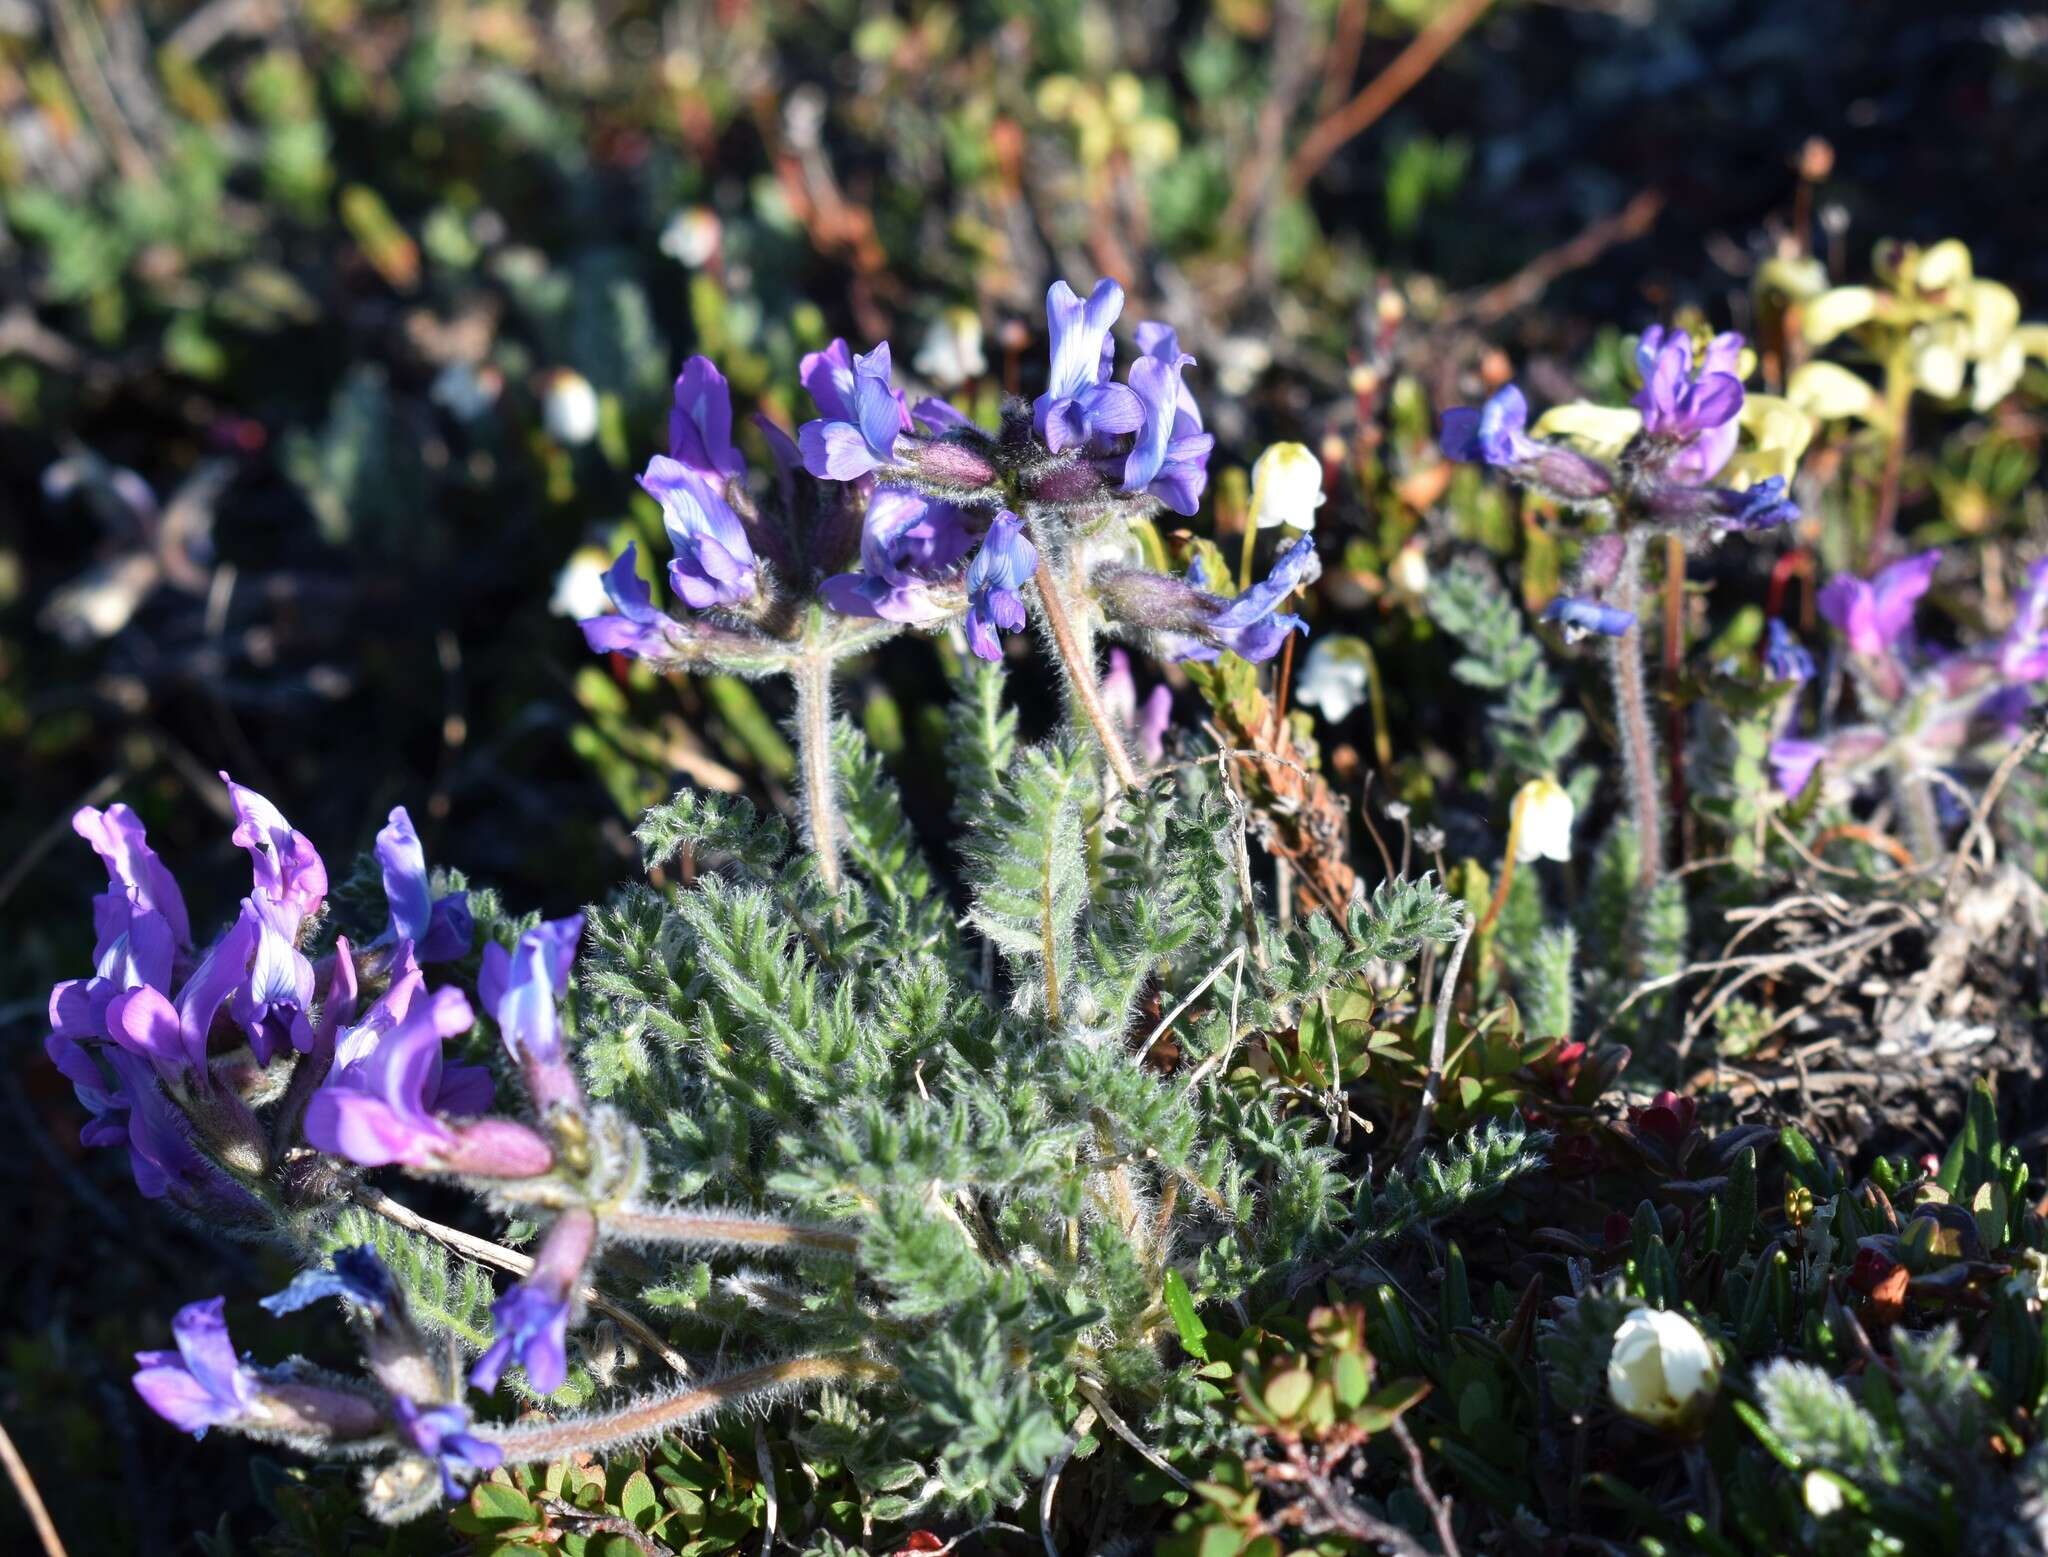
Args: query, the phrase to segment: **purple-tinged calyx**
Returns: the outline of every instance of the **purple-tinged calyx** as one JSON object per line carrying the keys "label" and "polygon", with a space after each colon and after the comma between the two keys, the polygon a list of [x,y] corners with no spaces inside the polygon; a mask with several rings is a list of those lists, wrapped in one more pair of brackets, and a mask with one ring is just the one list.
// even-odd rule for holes
{"label": "purple-tinged calyx", "polygon": [[1022,520],[1006,510],[995,517],[966,575],[968,606],[965,624],[970,647],[978,657],[991,662],[1002,659],[1001,630],[1021,631],[1028,621],[1021,591],[1037,569],[1037,550],[1024,532]]}
{"label": "purple-tinged calyx", "polygon": [[1136,432],[1144,414],[1136,394],[1129,387],[1109,382],[1113,364],[1113,346],[1109,332],[1123,306],[1124,292],[1116,282],[1104,277],[1084,302],[1063,279],[1053,282],[1047,293],[1047,314],[1051,349],[1048,388],[1034,403],[1034,429],[1053,453],[1086,445],[1098,437]]}
{"label": "purple-tinged calyx", "polygon": [[830,608],[848,615],[871,617],[913,625],[930,625],[958,612],[961,565],[974,544],[965,511],[952,504],[930,500],[902,488],[880,487],[872,494],[862,526],[859,571],[826,578],[819,593]]}
{"label": "purple-tinged calyx", "polygon": [[217,1297],[185,1305],[172,1320],[176,1351],[146,1351],[135,1354],[140,1369],[133,1377],[133,1386],[153,1411],[181,1429],[201,1438],[211,1426],[235,1424],[249,1419],[258,1409],[260,1382],[255,1373],[241,1362],[230,1339],[224,1317],[225,1298]]}
{"label": "purple-tinged calyx", "polygon": [[1574,596],[1559,596],[1543,611],[1541,620],[1558,625],[1567,641],[1576,641],[1592,634],[1614,637],[1624,636],[1636,626],[1635,613],[1595,600]]}
{"label": "purple-tinged calyx", "polygon": [[717,481],[668,457],[654,456],[638,483],[660,505],[664,526],[674,553],[668,572],[670,586],[679,599],[695,610],[736,606],[753,597],[757,581],[757,563],[745,527],[728,502]]}
{"label": "purple-tinged calyx", "polygon": [[424,1409],[403,1395],[392,1399],[393,1415],[403,1441],[436,1465],[444,1497],[451,1503],[463,1498],[466,1487],[481,1475],[497,1468],[503,1461],[502,1449],[472,1434],[470,1412],[458,1402]]}
{"label": "purple-tinged calyx", "polygon": [[1442,413],[1438,442],[1446,457],[1460,462],[1485,464],[1524,484],[1530,485],[1568,502],[1587,503],[1606,497],[1613,489],[1613,477],[1605,466],[1569,448],[1527,436],[1528,402],[1512,382],[1497,390],[1478,411],[1458,406]]}
{"label": "purple-tinged calyx", "polygon": [[1307,631],[1302,618],[1279,610],[1288,597],[1320,575],[1312,536],[1303,536],[1281,553],[1268,576],[1234,598],[1208,592],[1206,572],[1198,556],[1184,579],[1118,564],[1098,567],[1091,576],[1091,587],[1111,620],[1160,635],[1159,652],[1177,660],[1211,661],[1227,650],[1250,660],[1265,660],[1275,655],[1291,633]]}
{"label": "purple-tinged calyx", "polygon": [[910,429],[910,419],[902,396],[891,385],[892,361],[886,340],[867,353],[854,355],[842,366],[847,350],[844,341],[835,341],[828,351],[806,357],[801,376],[822,415],[800,426],[797,438],[807,472],[822,480],[851,481],[896,462],[896,439]]}
{"label": "purple-tinged calyx", "polygon": [[532,1389],[545,1394],[560,1388],[567,1378],[566,1332],[586,1265],[595,1246],[598,1224],[590,1210],[578,1208],[563,1212],[547,1230],[530,1273],[493,1304],[494,1340],[474,1364],[469,1382],[479,1390],[494,1391],[506,1366],[515,1360],[525,1369]]}
{"label": "purple-tinged calyx", "polygon": [[394,946],[401,941],[411,942],[415,959],[422,964],[463,958],[470,948],[474,926],[465,891],[433,897],[422,845],[405,806],[392,808],[385,827],[376,834],[375,849],[388,905],[387,925],[375,946]]}
{"label": "purple-tinged calyx", "polygon": [[1845,574],[1835,576],[1819,591],[1816,603],[1822,615],[1846,636],[1852,653],[1870,658],[1881,658],[1900,646],[1910,633],[1915,606],[1928,589],[1940,561],[1939,550],[1929,550],[1887,566],[1869,581]]}
{"label": "purple-tinged calyx", "polygon": [[1778,527],[1799,519],[1801,510],[1789,496],[1786,479],[1773,476],[1740,490],[1726,487],[1682,484],[1653,480],[1638,489],[1643,515],[1654,526],[1682,533],[1704,530],[1755,531]]}
{"label": "purple-tinged calyx", "polygon": [[731,439],[732,415],[729,387],[724,377],[708,358],[700,355],[690,357],[676,380],[670,419],[670,457],[676,462],[718,481],[743,476],[746,464]]}

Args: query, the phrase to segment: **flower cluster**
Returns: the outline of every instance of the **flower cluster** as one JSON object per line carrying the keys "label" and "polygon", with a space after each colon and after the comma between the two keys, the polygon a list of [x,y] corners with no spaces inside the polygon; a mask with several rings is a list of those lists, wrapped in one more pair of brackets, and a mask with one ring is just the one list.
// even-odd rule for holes
{"label": "flower cluster", "polygon": [[1653,325],[1639,339],[1635,361],[1643,383],[1630,413],[1582,407],[1558,420],[1559,431],[1600,427],[1609,443],[1617,432],[1628,434],[1609,459],[1531,432],[1527,400],[1512,382],[1497,390],[1480,409],[1454,408],[1443,414],[1438,441],[1453,460],[1483,464],[1566,505],[1608,513],[1615,527],[1585,543],[1575,588],[1552,602],[1545,615],[1570,637],[1592,634],[1620,637],[1636,624],[1632,606],[1608,599],[1624,572],[1631,569],[1629,542],[1650,534],[1672,534],[1692,543],[1781,526],[1799,517],[1783,475],[1747,483],[1722,482],[1736,453],[1746,396],[1741,377],[1744,337],[1729,332],[1711,338],[1695,359],[1693,339],[1684,332]]}
{"label": "flower cluster", "polygon": [[[1809,737],[1796,732],[1797,698],[1788,702],[1786,727],[1770,747],[1770,762],[1779,787],[1789,794],[1800,794],[1821,770],[1850,793],[1876,772],[1889,768],[1910,776],[1948,769],[2011,744],[2043,697],[2048,677],[2048,559],[2032,564],[2017,595],[2014,619],[1998,638],[1947,652],[1923,643],[1913,630],[1916,605],[1932,586],[1943,555],[1930,549],[1888,565],[1868,580],[1847,573],[1831,579],[1818,594],[1819,612],[1841,636],[1845,664],[1862,716]],[[1775,622],[1765,670],[1774,680],[1802,683],[1814,677],[1813,658]]]}
{"label": "flower cluster", "polygon": [[1047,293],[1050,357],[1046,389],[1030,403],[1012,402],[993,433],[938,398],[912,399],[894,384],[890,343],[860,354],[841,339],[803,358],[799,376],[819,415],[791,433],[763,417],[755,422],[779,469],[774,489],[756,492],[733,439],[727,382],[706,358],[692,358],[677,382],[669,455],[654,457],[640,483],[659,505],[672,552],[667,582],[688,614],[680,618],[655,605],[630,544],[605,576],[612,612],[580,623],[590,647],[669,665],[708,664],[756,672],[815,657],[839,658],[896,629],[961,623],[969,649],[986,660],[1001,658],[1004,634],[1026,627],[1031,599],[1054,578],[1086,615],[1170,654],[1270,656],[1293,623],[1277,606],[1308,577],[1313,560],[1283,559],[1273,578],[1237,599],[1208,593],[1198,573],[1187,580],[1154,574],[1149,589],[1100,587],[1103,568],[1129,570],[1123,522],[1162,507],[1181,516],[1198,512],[1213,442],[1186,374],[1196,364],[1168,325],[1147,321],[1136,328],[1137,354],[1119,379],[1112,330],[1123,308],[1122,288],[1105,279],[1084,299],[1063,281]]}
{"label": "flower cluster", "polygon": [[[465,892],[435,892],[410,815],[394,809],[373,850],[388,904],[385,927],[359,949],[338,933],[322,948],[329,871],[317,849],[267,798],[223,776],[253,884],[234,919],[206,946],[197,944],[182,891],[128,806],[80,809],[72,824],[104,863],[109,885],[94,901],[94,973],[53,989],[46,1049],[88,1112],[84,1143],[127,1146],[138,1189],[222,1225],[287,1234],[327,1186],[384,1165],[499,1184],[547,1180],[558,1207],[530,1274],[494,1305],[497,1336],[470,1376],[486,1390],[516,1361],[535,1390],[555,1390],[567,1377],[566,1336],[599,1235],[596,1216],[574,1200],[577,1158],[587,1158],[592,1116],[564,1046],[560,1010],[583,929],[581,917],[537,924],[510,945],[486,944],[472,996],[454,984],[429,989],[423,966],[466,961],[476,933]],[[280,1314],[333,1294],[371,1318],[370,1363],[390,1398],[386,1406],[350,1385],[242,1364],[228,1342],[219,1299],[187,1306],[173,1325],[177,1351],[144,1353],[135,1386],[156,1412],[191,1432],[217,1424],[295,1442],[324,1444],[391,1431],[453,1496],[467,1475],[495,1464],[405,1316],[390,1276],[368,1251],[344,1251],[264,1304]],[[535,1123],[491,1113],[496,1089],[489,1068],[449,1060],[445,1045],[473,1028],[478,1004],[492,1017],[532,1104]]]}

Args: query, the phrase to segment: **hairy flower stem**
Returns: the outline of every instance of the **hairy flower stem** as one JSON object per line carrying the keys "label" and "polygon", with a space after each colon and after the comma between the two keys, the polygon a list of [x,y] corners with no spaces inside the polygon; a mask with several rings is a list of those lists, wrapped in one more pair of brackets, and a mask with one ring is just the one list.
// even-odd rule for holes
{"label": "hairy flower stem", "polygon": [[856,1236],[830,1228],[764,1219],[710,1215],[659,1209],[628,1209],[607,1213],[603,1220],[608,1233],[629,1242],[733,1247],[780,1248],[845,1256],[856,1254],[859,1244]]}
{"label": "hairy flower stem", "polygon": [[579,1452],[598,1452],[629,1443],[651,1441],[694,1420],[748,1400],[788,1392],[810,1385],[838,1382],[883,1382],[898,1376],[894,1367],[867,1359],[811,1356],[792,1358],[743,1370],[695,1388],[641,1399],[612,1412],[477,1428],[477,1433],[500,1448],[510,1463],[536,1463]]}
{"label": "hairy flower stem", "polygon": [[1614,685],[1617,727],[1624,750],[1626,782],[1639,851],[1639,888],[1645,898],[1656,887],[1663,869],[1663,831],[1655,746],[1643,671],[1640,617],[1643,540],[1639,532],[1629,536],[1623,561],[1609,597],[1613,606],[1638,614],[1638,622],[1625,634],[1608,640],[1610,670]]}
{"label": "hairy flower stem", "polygon": [[796,696],[796,731],[802,779],[804,821],[809,845],[817,859],[820,875],[827,889],[836,895],[841,890],[840,833],[835,794],[830,735],[831,719],[830,684],[832,661],[820,656],[796,661],[790,673]]}
{"label": "hairy flower stem", "polygon": [[1043,618],[1065,670],[1077,705],[1093,729],[1121,788],[1130,789],[1138,786],[1138,776],[1119,734],[1102,702],[1091,648],[1077,635],[1042,547],[1035,576]]}

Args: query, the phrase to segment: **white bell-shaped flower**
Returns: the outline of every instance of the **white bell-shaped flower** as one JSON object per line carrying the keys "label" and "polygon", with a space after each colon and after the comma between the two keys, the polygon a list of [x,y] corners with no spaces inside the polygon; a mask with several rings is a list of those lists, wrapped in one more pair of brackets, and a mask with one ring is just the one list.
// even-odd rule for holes
{"label": "white bell-shaped flower", "polygon": [[1252,474],[1251,513],[1255,525],[1262,529],[1286,526],[1305,532],[1314,530],[1316,510],[1324,503],[1321,462],[1306,445],[1296,442],[1282,442],[1269,446],[1254,463]]}
{"label": "white bell-shaped flower", "polygon": [[1677,1427],[1696,1421],[1712,1403],[1720,1383],[1720,1364],[1712,1345],[1693,1322],[1680,1313],[1644,1308],[1631,1311],[1615,1331],[1608,1369],[1608,1391],[1617,1409],[1636,1420],[1655,1427]]}
{"label": "white bell-shaped flower", "polygon": [[1570,795],[1553,779],[1547,776],[1529,781],[1518,792],[1514,802],[1515,814],[1518,818],[1515,855],[1517,863],[1525,864],[1543,857],[1562,862],[1570,859],[1575,809]]}

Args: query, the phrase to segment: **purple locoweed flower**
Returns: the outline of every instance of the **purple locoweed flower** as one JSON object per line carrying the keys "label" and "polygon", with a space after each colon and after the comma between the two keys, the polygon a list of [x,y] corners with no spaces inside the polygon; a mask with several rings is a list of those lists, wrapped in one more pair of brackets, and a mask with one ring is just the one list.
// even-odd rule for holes
{"label": "purple locoweed flower", "polygon": [[303,1128],[308,1143],[365,1167],[393,1164],[494,1177],[527,1177],[548,1171],[553,1154],[534,1132],[510,1120],[483,1120],[459,1127],[441,1115],[473,1106],[479,1089],[461,1067],[444,1077],[442,1040],[469,1030],[475,1018],[461,991],[445,988],[423,998],[414,996],[392,1026],[362,1052],[346,1033],[338,1044],[334,1070],[308,1103]]}
{"label": "purple locoweed flower", "polygon": [[1163,682],[1154,686],[1141,706],[1129,657],[1121,647],[1112,647],[1109,656],[1109,670],[1102,676],[1100,688],[1103,702],[1112,719],[1127,736],[1133,739],[1140,753],[1148,763],[1157,763],[1163,757],[1165,734],[1171,724],[1173,701],[1171,688]]}
{"label": "purple locoweed flower", "polygon": [[[1142,355],[1169,361],[1178,360],[1182,355],[1176,330],[1170,325],[1157,321],[1141,321],[1136,327],[1134,333],[1138,350]],[[1203,417],[1192,390],[1183,379],[1180,385],[1177,416],[1187,430],[1200,431],[1204,426]]]}
{"label": "purple locoweed flower", "polygon": [[998,661],[1003,656],[999,629],[1023,630],[1027,620],[1021,589],[1038,568],[1037,550],[1024,532],[1022,521],[1006,510],[995,517],[965,577],[969,601],[965,627],[972,651],[983,660]]}
{"label": "purple locoweed flower", "polygon": [[460,1500],[467,1485],[479,1475],[495,1469],[504,1461],[502,1449],[472,1434],[470,1412],[458,1402],[424,1409],[405,1396],[394,1396],[391,1409],[402,1439],[420,1454],[436,1464],[444,1497],[450,1502]]}
{"label": "purple locoweed flower", "polygon": [[1763,661],[1766,677],[1773,682],[1805,683],[1814,676],[1816,667],[1812,655],[1786,625],[1778,618],[1771,618],[1767,624],[1767,635]]}
{"label": "purple locoweed flower", "polygon": [[1854,654],[1879,659],[1890,652],[1910,635],[1915,604],[1928,589],[1940,561],[1939,550],[1928,550],[1882,568],[1869,582],[1848,574],[1838,575],[1819,591],[1816,602],[1822,615],[1845,635]]}
{"label": "purple locoweed flower", "polygon": [[670,456],[672,460],[715,481],[743,476],[746,462],[731,441],[732,413],[728,383],[710,359],[696,354],[689,359],[675,382],[670,422]]}
{"label": "purple locoweed flower", "polygon": [[929,625],[958,610],[958,595],[949,592],[958,587],[962,563],[974,544],[965,511],[952,504],[934,501],[902,488],[881,487],[871,497],[862,527],[859,571],[826,578],[819,592],[827,605],[843,614],[871,617],[913,625]]}
{"label": "purple locoweed flower", "polygon": [[822,415],[798,428],[798,442],[807,471],[819,479],[851,481],[895,462],[897,437],[910,430],[910,418],[902,396],[890,386],[892,367],[889,344],[884,340],[868,353],[854,356],[841,369],[847,350],[844,341],[835,341],[827,352],[805,357],[801,377]]}
{"label": "purple locoweed flower", "polygon": [[1104,277],[1084,302],[1063,279],[1053,282],[1047,293],[1047,313],[1051,351],[1048,387],[1034,402],[1034,429],[1054,453],[1085,445],[1098,436],[1136,432],[1144,415],[1136,394],[1128,387],[1112,383],[1113,349],[1109,331],[1122,310],[1124,295],[1120,285]]}
{"label": "purple locoweed flower", "polygon": [[325,1265],[302,1271],[282,1290],[258,1301],[260,1306],[275,1317],[297,1311],[328,1297],[339,1297],[375,1318],[397,1311],[401,1301],[393,1276],[371,1246],[363,1245],[334,1250]]}
{"label": "purple locoweed flower", "polygon": [[1568,502],[1591,502],[1606,496],[1613,489],[1613,476],[1603,465],[1566,447],[1528,437],[1528,402],[1512,382],[1497,390],[1478,411],[1458,406],[1442,413],[1438,442],[1446,457],[1459,462],[1486,464],[1517,480],[1537,487]]}
{"label": "purple locoweed flower", "polygon": [[1645,435],[1661,442],[1686,445],[1673,461],[1672,474],[1680,479],[1704,483],[1720,472],[1732,455],[1740,432],[1737,419],[1745,398],[1738,372],[1744,337],[1733,332],[1715,336],[1705,349],[1695,373],[1692,340],[1687,333],[1654,325],[1643,332],[1635,355],[1644,385],[1632,402],[1642,412]]}
{"label": "purple locoweed flower", "polygon": [[[1196,359],[1176,351],[1170,355],[1142,355],[1131,365],[1129,383],[1141,406],[1143,419],[1123,466],[1121,488],[1126,493],[1148,493],[1174,512],[1189,516],[1198,512],[1207,477],[1206,462],[1215,440],[1201,429],[1198,414],[1191,414],[1184,404],[1183,369]],[[1174,339],[1169,329],[1163,341],[1170,345]]]}
{"label": "purple locoweed flower", "polygon": [[2000,640],[1997,653],[1999,673],[2010,682],[2032,682],[2048,679],[2048,558],[2031,565],[2017,599],[2014,621]]}
{"label": "purple locoweed flower", "polygon": [[227,786],[237,823],[231,840],[250,854],[255,882],[252,895],[281,909],[281,922],[290,922],[294,936],[299,925],[323,906],[329,879],[323,862],[309,839],[295,829],[266,797],[233,781],[224,770],[219,776]]}
{"label": "purple locoweed flower", "polygon": [[1825,743],[1796,737],[1783,737],[1773,742],[1768,751],[1768,761],[1778,788],[1788,795],[1796,796],[1804,791],[1816,770],[1827,755]]}
{"label": "purple locoweed flower", "polygon": [[566,1332],[585,1266],[595,1246],[598,1223],[592,1212],[579,1208],[563,1212],[552,1224],[537,1253],[532,1271],[492,1305],[495,1338],[473,1367],[469,1382],[479,1390],[495,1390],[505,1367],[515,1359],[526,1371],[531,1388],[546,1395],[561,1387],[567,1376]]}
{"label": "purple locoweed flower", "polygon": [[1634,628],[1637,620],[1634,613],[1593,599],[1574,596],[1559,596],[1546,607],[1540,619],[1558,625],[1568,641],[1575,641],[1590,634],[1618,637],[1624,636]]}
{"label": "purple locoweed flower", "polygon": [[[89,806],[80,808],[72,817],[72,829],[91,846],[106,867],[110,885],[105,897],[121,899],[119,922],[123,929],[135,914],[159,914],[176,948],[190,950],[192,940],[189,917],[176,881],[148,842],[143,822],[129,806],[118,803],[101,811]],[[95,924],[103,925],[103,913],[96,899]],[[104,918],[110,924],[115,916],[109,911]]]}
{"label": "purple locoweed flower", "polygon": [[616,613],[577,621],[589,648],[598,653],[621,653],[628,656],[657,662],[676,657],[688,643],[688,631],[672,617],[652,605],[651,590],[637,572],[637,545],[630,542],[603,577],[604,590]]}
{"label": "purple locoweed flower", "polygon": [[176,1351],[143,1351],[135,1354],[140,1368],[131,1381],[144,1402],[161,1417],[198,1438],[213,1426],[234,1423],[248,1418],[258,1408],[259,1382],[254,1372],[241,1362],[231,1342],[224,1317],[225,1298],[217,1297],[185,1305],[174,1318],[172,1328]]}
{"label": "purple locoweed flower", "polygon": [[1209,621],[1207,631],[1211,641],[1207,651],[1188,654],[1189,659],[1214,659],[1218,650],[1229,650],[1250,661],[1263,661],[1274,656],[1290,634],[1307,632],[1306,622],[1299,616],[1280,612],[1279,606],[1319,570],[1313,539],[1305,534],[1282,552],[1267,577],[1229,600]]}
{"label": "purple locoweed flower", "polygon": [[242,922],[253,926],[253,955],[229,1005],[230,1014],[244,1030],[258,1064],[267,1065],[273,1056],[288,1049],[303,1052],[310,1050],[313,1038],[310,1015],[317,978],[310,962],[293,942],[297,927],[286,907],[257,898],[245,899]]}
{"label": "purple locoweed flower", "polygon": [[475,928],[464,891],[433,898],[422,846],[405,806],[391,809],[385,827],[376,835],[375,854],[380,866],[388,908],[387,927],[374,945],[394,946],[401,941],[412,942],[414,958],[421,963],[448,961],[467,955]]}
{"label": "purple locoweed flower", "polygon": [[566,989],[584,922],[581,915],[543,923],[523,933],[511,951],[494,941],[485,946],[478,979],[478,996],[498,1024],[510,1055],[521,1064],[558,1061],[562,1056],[561,1033],[555,1002]]}
{"label": "purple locoweed flower", "polygon": [[669,584],[677,597],[694,610],[736,606],[754,595],[757,579],[756,559],[745,528],[715,480],[670,458],[655,455],[638,482],[660,505],[664,526],[674,552],[668,571]]}

